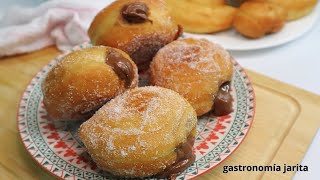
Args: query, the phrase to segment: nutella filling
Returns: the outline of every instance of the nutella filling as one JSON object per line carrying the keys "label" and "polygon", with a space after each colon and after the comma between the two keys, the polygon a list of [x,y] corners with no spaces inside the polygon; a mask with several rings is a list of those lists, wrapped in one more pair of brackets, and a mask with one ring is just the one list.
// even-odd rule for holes
{"label": "nutella filling", "polygon": [[122,10],[122,17],[127,21],[130,23],[142,23],[146,21],[153,22],[149,19],[148,18],[149,9],[148,7],[145,3],[139,2],[135,2],[124,6]]}
{"label": "nutella filling", "polygon": [[129,60],[124,57],[118,52],[114,50],[111,50],[107,53],[105,61],[109,66],[111,66],[114,71],[118,76],[120,79],[125,80],[125,84],[127,88],[130,87],[131,84],[134,78],[134,73],[133,66]]}
{"label": "nutella filling", "polygon": [[178,39],[181,35],[182,37],[183,31],[183,27],[180,25],[178,25],[178,30],[176,36],[175,35],[174,40]]}
{"label": "nutella filling", "polygon": [[232,104],[233,100],[232,96],[230,93],[230,82],[226,82],[220,86],[218,93],[214,101],[213,110],[214,115],[219,116],[223,116],[233,112]]}
{"label": "nutella filling", "polygon": [[178,175],[182,172],[188,167],[195,161],[195,155],[192,150],[193,144],[194,146],[195,139],[193,136],[189,135],[186,142],[178,145],[175,150],[177,154],[176,161],[171,166],[167,166],[165,170],[154,177],[158,178],[162,178],[175,179],[177,175]]}

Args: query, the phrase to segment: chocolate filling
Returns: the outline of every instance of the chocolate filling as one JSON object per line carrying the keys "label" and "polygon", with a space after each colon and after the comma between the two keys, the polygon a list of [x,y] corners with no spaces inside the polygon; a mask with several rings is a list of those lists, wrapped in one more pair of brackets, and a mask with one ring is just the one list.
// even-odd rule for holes
{"label": "chocolate filling", "polygon": [[139,2],[135,2],[124,6],[122,10],[122,17],[127,21],[130,23],[142,23],[146,21],[153,22],[149,19],[148,18],[149,9],[148,7],[145,3]]}
{"label": "chocolate filling", "polygon": [[223,116],[233,112],[232,104],[233,100],[232,96],[230,93],[230,82],[226,82],[220,86],[217,96],[214,101],[213,110],[214,115],[219,116]]}
{"label": "chocolate filling", "polygon": [[177,175],[178,175],[182,172],[188,167],[195,161],[195,155],[192,150],[193,144],[194,146],[195,139],[193,136],[189,135],[186,142],[178,145],[175,150],[177,154],[176,161],[171,165],[166,167],[166,169],[162,172],[156,175],[155,177],[158,178],[162,178],[175,179]]}
{"label": "chocolate filling", "polygon": [[178,30],[176,36],[175,35],[174,40],[178,39],[181,35],[182,37],[183,31],[183,27],[180,25],[178,25]]}
{"label": "chocolate filling", "polygon": [[163,40],[158,38],[159,37],[153,37],[149,38],[141,38],[139,42],[140,42],[140,44],[134,52],[129,54],[130,56],[137,65],[139,70],[139,71],[148,69],[151,61],[152,59],[159,50],[160,49],[166,44]]}
{"label": "chocolate filling", "polygon": [[114,50],[111,50],[107,53],[105,61],[109,66],[111,66],[114,71],[118,76],[120,79],[125,80],[126,86],[126,88],[130,87],[131,84],[134,78],[134,73],[133,66],[129,60],[124,57],[118,52]]}

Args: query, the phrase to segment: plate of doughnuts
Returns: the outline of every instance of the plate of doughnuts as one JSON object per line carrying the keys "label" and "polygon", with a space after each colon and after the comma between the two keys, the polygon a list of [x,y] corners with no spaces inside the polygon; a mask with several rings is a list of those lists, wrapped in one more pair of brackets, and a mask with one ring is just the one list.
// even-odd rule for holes
{"label": "plate of doughnuts", "polygon": [[[213,42],[219,43],[228,50],[242,51],[247,50],[251,50],[267,48],[278,46],[287,43],[296,39],[307,33],[314,25],[318,17],[319,11],[317,7],[317,0],[298,0],[294,1],[286,0],[230,0],[226,1],[222,0],[201,1],[185,0],[181,1],[167,0],[170,8],[172,17],[183,26],[186,32],[184,37],[201,38],[205,38]],[[189,12],[191,16],[185,16],[185,12]]]}
{"label": "plate of doughnuts", "polygon": [[38,164],[51,174],[61,179],[113,179],[134,178],[157,179],[193,179],[213,169],[226,159],[237,149],[248,133],[255,115],[255,97],[252,85],[245,71],[222,46],[204,39],[182,38],[182,28],[171,19],[163,1],[143,0],[119,0],[108,6],[95,17],[88,32],[91,41],[77,46],[57,57],[39,71],[30,82],[23,94],[18,108],[18,130],[25,149]]}
{"label": "plate of doughnuts", "polygon": [[[57,57],[40,71],[36,75],[31,81],[24,92],[19,106],[18,121],[19,132],[23,143],[26,149],[35,161],[47,171],[53,175],[61,179],[87,179],[91,178],[98,179],[112,179],[114,177],[98,168],[92,159],[87,153],[87,149],[79,138],[78,130],[81,123],[76,121],[54,121],[49,118],[45,107],[43,103],[43,95],[41,86],[47,74],[61,59],[65,55]],[[230,89],[233,99],[233,112],[224,116],[216,116],[212,113],[208,113],[198,117],[195,140],[193,150],[196,156],[195,161],[175,179],[191,179],[199,176],[211,170],[218,165],[233,153],[244,139],[248,132],[252,124],[255,112],[255,98],[253,88],[243,68],[237,62],[233,61],[234,70]],[[148,85],[148,73],[140,73],[139,82],[139,86],[144,86]],[[73,51],[93,46],[88,43],[74,48]]]}
{"label": "plate of doughnuts", "polygon": [[273,47],[285,44],[290,42],[300,37],[310,31],[314,25],[319,15],[319,12],[315,10],[311,14],[300,19],[295,21],[288,22],[279,32],[271,34],[259,39],[249,39],[243,36],[233,29],[227,31],[219,32],[215,34],[201,34],[185,33],[185,37],[201,38],[205,38],[211,41],[216,42],[220,44],[225,48],[229,50],[241,51],[261,49]]}

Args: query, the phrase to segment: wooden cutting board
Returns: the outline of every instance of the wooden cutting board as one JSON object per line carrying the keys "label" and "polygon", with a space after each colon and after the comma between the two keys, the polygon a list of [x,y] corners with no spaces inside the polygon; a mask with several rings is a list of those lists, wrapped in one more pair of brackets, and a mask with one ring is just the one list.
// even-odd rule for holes
{"label": "wooden cutting board", "polygon": [[[301,161],[317,130],[320,126],[320,96],[316,95],[258,74],[253,72],[247,71],[253,83],[256,96],[256,115],[251,129],[247,137],[234,154],[216,168],[200,178],[204,180],[221,179],[291,179],[295,172],[289,172],[284,174],[281,172],[235,172],[223,173],[223,166],[230,166],[239,165],[246,166],[259,165],[295,165]],[[30,54],[4,58],[0,59],[0,143],[0,179],[54,179],[32,160],[23,147],[18,134],[16,117],[18,104],[22,93],[29,82],[37,71],[60,53],[54,47],[50,47]]]}

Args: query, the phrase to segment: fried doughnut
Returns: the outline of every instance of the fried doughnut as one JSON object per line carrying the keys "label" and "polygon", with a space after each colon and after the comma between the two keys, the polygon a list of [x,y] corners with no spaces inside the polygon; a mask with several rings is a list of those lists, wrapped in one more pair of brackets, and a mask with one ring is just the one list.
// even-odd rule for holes
{"label": "fried doughnut", "polygon": [[138,81],[137,67],[127,54],[120,50],[108,47],[99,46],[75,51],[63,57],[50,72],[49,72],[42,85],[43,101],[49,117],[54,120],[82,120],[91,116],[95,111],[112,98],[128,89],[137,87]]}
{"label": "fried doughnut", "polygon": [[263,1],[275,3],[283,8],[287,11],[288,11],[287,20],[289,21],[296,20],[307,15],[312,12],[318,1],[316,0],[253,0],[256,1]]}
{"label": "fried doughnut", "polygon": [[94,19],[88,31],[89,36],[93,44],[98,45],[104,45],[114,47],[120,49],[129,54],[140,70],[143,70],[149,68],[150,61],[158,50],[165,45],[178,38],[182,33],[182,27],[177,25],[170,17],[164,1],[160,0],[155,1],[153,0],[119,0],[114,2],[99,13],[97,15]]}
{"label": "fried doughnut", "polygon": [[[233,19],[237,9],[230,6],[224,5],[215,5],[209,6],[194,2],[185,0],[181,1],[173,0],[167,0],[170,11],[171,16],[176,20],[178,24],[183,25],[184,31],[188,32],[197,33],[212,33],[222,31],[231,28]],[[187,11],[188,15],[185,15]]]}
{"label": "fried doughnut", "polygon": [[84,144],[92,158],[99,168],[117,176],[126,177],[144,177],[155,176],[159,178],[173,177],[181,172],[194,162],[195,156],[192,151],[196,131],[197,117],[195,112],[191,105],[182,97],[177,93],[171,90],[159,87],[148,86],[129,90],[113,99],[96,112],[89,120],[82,124],[78,132],[80,138]]}
{"label": "fried doughnut", "polygon": [[287,13],[284,9],[277,5],[272,3],[267,2],[249,1],[242,4],[236,14],[234,20],[233,25],[238,32],[243,35],[250,38],[259,38],[264,36],[264,35],[276,32],[282,29],[286,21]]}
{"label": "fried doughnut", "polygon": [[[175,41],[167,45],[158,52],[154,58],[150,66],[151,78],[151,84],[171,89],[177,92],[187,99],[196,111],[198,115],[202,115],[208,112],[215,107],[215,101],[216,97],[223,97],[218,94],[220,86],[225,83],[231,81],[233,74],[233,65],[231,60],[232,58],[228,52],[218,45],[203,39],[199,40],[193,39],[183,39]],[[219,113],[216,115],[223,115],[230,112],[232,103],[232,98],[228,92],[223,94],[223,96],[226,107],[219,107],[226,109],[226,113]]]}

